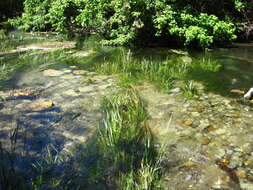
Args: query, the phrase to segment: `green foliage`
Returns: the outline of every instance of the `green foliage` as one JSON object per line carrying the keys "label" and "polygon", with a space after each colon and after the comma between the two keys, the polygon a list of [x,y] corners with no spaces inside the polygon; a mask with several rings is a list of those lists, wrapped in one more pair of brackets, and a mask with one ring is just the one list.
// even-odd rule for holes
{"label": "green foliage", "polygon": [[76,1],[70,0],[58,0],[54,1],[50,0],[24,0],[24,12],[21,18],[19,18],[9,21],[15,26],[19,26],[19,28],[28,31],[43,31],[51,29],[61,33],[65,33],[69,30],[74,26],[74,20],[77,15],[77,9],[79,8],[76,3]]}
{"label": "green foliage", "polygon": [[182,11],[185,13],[181,13],[176,10],[173,10],[172,6],[165,5],[161,6],[160,9],[161,9],[155,17],[155,25],[158,31],[156,35],[161,35],[163,31],[175,36],[186,45],[195,45],[203,47],[209,47],[213,44],[215,44],[218,42],[228,42],[232,41],[236,39],[235,32],[235,27],[232,23],[228,23],[220,20],[214,15],[210,15],[202,13],[196,15],[190,14],[185,11]]}
{"label": "green foliage", "polygon": [[213,2],[209,1],[191,2],[178,0],[170,1],[158,0],[154,1],[148,0],[147,1],[141,0],[71,0],[25,0],[24,5],[24,12],[21,18],[12,21],[13,24],[25,30],[54,30],[62,33],[78,31],[89,32],[95,31],[105,37],[104,44],[111,45],[126,45],[134,43],[142,44],[150,39],[174,39],[174,43],[186,46],[209,47],[218,44],[230,42],[236,39],[235,31],[236,27],[231,21],[233,18],[233,13],[240,14],[249,6],[247,1],[235,0],[228,3],[229,6],[224,6],[220,8],[224,11],[222,12],[216,8],[217,1]]}
{"label": "green foliage", "polygon": [[7,38],[6,33],[7,33],[6,30],[2,29],[0,29],[0,40],[3,40]]}
{"label": "green foliage", "polygon": [[100,128],[100,133],[99,140],[100,150],[103,154],[101,159],[104,160],[103,164],[100,169],[105,170],[105,167],[114,168],[111,175],[115,172],[115,176],[110,177],[119,177],[119,189],[126,190],[134,189],[143,190],[161,189],[161,182],[160,178],[161,174],[161,168],[162,154],[155,146],[154,138],[149,128],[146,123],[147,117],[147,113],[145,109],[144,104],[135,90],[130,89],[113,97],[111,100],[105,100],[103,104],[104,116],[103,124]]}
{"label": "green foliage", "polygon": [[24,12],[21,17],[10,21],[14,26],[20,26],[19,28],[24,30],[26,31],[30,30],[35,31],[42,31],[48,29],[48,21],[49,23],[48,16],[48,9],[50,8],[51,0],[44,0],[46,1],[40,0],[25,0],[24,3]]}
{"label": "green foliage", "polygon": [[247,7],[247,2],[243,2],[242,0],[234,0],[235,7],[238,11],[242,11],[243,9]]}
{"label": "green foliage", "polygon": [[78,9],[79,9],[77,1],[69,0],[56,0],[58,1],[53,1],[51,4],[48,15],[49,22],[54,29],[58,32],[65,33],[71,30],[74,30],[76,16],[78,15]]}
{"label": "green foliage", "polygon": [[199,94],[196,86],[193,81],[186,81],[181,87],[181,89],[186,97],[190,99],[193,98],[197,97]]}
{"label": "green foliage", "polygon": [[148,11],[145,7],[147,6],[149,1],[145,1],[139,0],[141,1],[131,0],[126,1],[120,0],[106,1],[94,1],[86,0],[85,5],[83,9],[77,19],[81,24],[82,27],[90,28],[94,28],[98,31],[102,33],[110,41],[104,41],[104,43],[112,45],[123,45],[128,44],[136,39],[138,32],[144,25],[144,21],[145,17],[150,17]]}
{"label": "green foliage", "polygon": [[[206,73],[216,73],[220,71],[221,65],[216,61],[211,59],[201,58],[203,59],[196,58],[192,58],[185,53],[177,50],[170,50],[173,52],[178,52],[175,54],[171,54],[168,58],[163,60],[155,59],[138,59],[129,51],[122,50],[122,52],[119,57],[114,60],[109,61],[105,59],[102,63],[98,63],[93,66],[93,71],[100,72],[103,74],[118,74],[118,85],[124,88],[144,82],[150,82],[163,91],[168,92],[171,88],[182,87],[181,85],[178,86],[177,82],[178,80],[183,81],[194,80],[194,77],[199,76],[203,74],[202,78],[206,78]],[[185,91],[184,96],[191,98],[191,94],[196,94],[194,90],[191,90],[194,85],[192,83],[191,85],[186,82],[184,87]],[[188,91],[192,91],[193,93],[188,94]],[[178,55],[179,53],[184,55]]]}

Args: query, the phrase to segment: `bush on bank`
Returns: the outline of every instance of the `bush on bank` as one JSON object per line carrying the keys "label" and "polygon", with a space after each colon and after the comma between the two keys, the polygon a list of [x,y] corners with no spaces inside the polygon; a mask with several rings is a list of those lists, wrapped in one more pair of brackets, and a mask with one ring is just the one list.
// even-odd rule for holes
{"label": "bush on bank", "polygon": [[231,42],[236,39],[236,28],[238,21],[243,21],[247,14],[246,8],[253,7],[250,1],[246,0],[207,0],[194,1],[182,0],[24,0],[24,12],[22,17],[12,20],[12,24],[26,31],[44,31],[51,30],[63,33],[76,32],[96,32],[104,36],[105,40],[104,43],[110,45],[128,45],[134,43],[144,44],[153,40],[159,39],[168,43],[185,46],[195,46],[204,48]]}

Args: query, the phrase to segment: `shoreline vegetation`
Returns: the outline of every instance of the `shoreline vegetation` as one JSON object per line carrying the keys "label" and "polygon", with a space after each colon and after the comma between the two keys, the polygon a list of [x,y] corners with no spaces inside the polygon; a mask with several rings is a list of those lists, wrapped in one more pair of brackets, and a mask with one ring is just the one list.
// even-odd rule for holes
{"label": "shoreline vegetation", "polygon": [[125,1],[119,0],[108,1],[90,0],[58,0],[54,1],[50,0],[43,1],[37,0],[23,0],[23,14],[17,14],[18,17],[10,19],[6,22],[6,26],[11,26],[24,31],[54,31],[59,33],[66,34],[71,37],[78,33],[85,34],[95,33],[100,35],[103,39],[102,43],[105,45],[128,46],[132,45],[137,46],[157,46],[198,48],[201,49],[213,47],[226,46],[237,40],[248,40],[252,39],[252,17],[253,3],[249,0],[211,1],[183,1],[179,0],[173,1],[165,1],[161,0],[151,1],[141,1],[129,0]]}

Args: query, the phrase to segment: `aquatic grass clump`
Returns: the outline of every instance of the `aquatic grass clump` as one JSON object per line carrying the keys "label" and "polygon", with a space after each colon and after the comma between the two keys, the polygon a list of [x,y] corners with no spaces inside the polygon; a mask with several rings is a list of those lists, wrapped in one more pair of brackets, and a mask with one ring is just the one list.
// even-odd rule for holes
{"label": "aquatic grass clump", "polygon": [[[132,80],[133,84],[144,81],[149,81],[153,83],[165,91],[169,89],[173,86],[173,76],[178,76],[183,74],[183,68],[179,66],[180,69],[174,69],[176,70],[171,69],[171,64],[169,60],[163,61],[156,61],[149,59],[143,59],[139,60],[134,58],[131,51],[123,51],[121,55],[114,61],[110,62],[106,61],[100,64],[97,64],[94,66],[96,71],[105,74],[120,74],[119,82],[120,86],[126,86],[128,87]],[[125,80],[128,84],[124,84]],[[175,75],[171,75],[172,72]]]}
{"label": "aquatic grass clump", "polygon": [[221,64],[220,64],[215,60],[203,58],[201,59],[195,59],[192,66],[193,69],[199,69],[204,71],[208,71],[215,72],[219,71],[221,67]]}
{"label": "aquatic grass clump", "polygon": [[24,171],[20,171],[16,165],[17,159],[23,158],[21,157],[17,158],[18,154],[13,151],[8,151],[2,147],[0,142],[0,189],[21,190],[27,190],[31,189],[31,190],[54,189],[69,189],[65,188],[65,184],[72,182],[62,178],[55,175],[55,169],[65,162],[64,157],[58,155],[58,151],[52,146],[48,146],[45,153],[40,160],[34,163],[31,163],[31,167],[24,173]]}
{"label": "aquatic grass clump", "polygon": [[104,118],[102,124],[99,129],[99,147],[101,154],[102,152],[104,162],[102,167],[110,168],[111,177],[116,179],[118,188],[123,190],[132,189],[156,189],[161,187],[161,166],[162,154],[155,146],[155,139],[150,129],[145,122],[148,117],[144,104],[141,100],[136,92],[132,90],[126,90],[128,91],[114,96],[111,100],[105,99],[103,103],[103,108]]}
{"label": "aquatic grass clump", "polygon": [[[185,83],[183,87],[176,85],[176,81],[179,80],[187,81],[187,80],[206,82],[210,83],[212,81],[217,77],[217,73],[222,67],[218,61],[211,59],[204,58],[200,59],[196,58],[188,58],[192,60],[189,62],[182,61],[182,56],[180,55],[178,56],[172,55],[163,60],[156,60],[145,58],[140,59],[136,58],[130,50],[126,51],[123,49],[122,53],[114,60],[106,61],[94,65],[95,71],[105,74],[118,74],[118,82],[119,86],[124,87],[129,87],[136,84],[146,81],[150,82],[154,84],[160,89],[166,92],[172,88],[177,87],[182,88],[187,98],[197,95],[197,91],[194,86],[192,82]],[[205,87],[210,88],[209,85]]]}
{"label": "aquatic grass clump", "polygon": [[[122,174],[120,177],[120,189],[123,190],[130,190],[134,189],[139,190],[151,190],[164,189],[164,188],[160,179],[160,169],[161,171],[160,165],[160,161],[159,159],[155,165],[151,165],[143,162],[141,164],[141,168],[135,173],[136,172],[132,170],[130,173],[126,174]],[[137,177],[138,181],[135,180]]]}
{"label": "aquatic grass clump", "polygon": [[190,99],[193,98],[197,97],[199,94],[196,86],[193,81],[187,81],[181,86],[181,90],[182,90],[184,95],[188,98]]}
{"label": "aquatic grass clump", "polygon": [[67,161],[65,159],[62,155],[60,156],[58,152],[54,146],[52,145],[53,146],[48,146],[44,155],[42,159],[32,164],[32,172],[37,176],[30,181],[32,189],[38,190],[43,189],[48,189],[57,188],[64,189],[64,179],[59,178],[55,175],[55,171],[57,167]]}

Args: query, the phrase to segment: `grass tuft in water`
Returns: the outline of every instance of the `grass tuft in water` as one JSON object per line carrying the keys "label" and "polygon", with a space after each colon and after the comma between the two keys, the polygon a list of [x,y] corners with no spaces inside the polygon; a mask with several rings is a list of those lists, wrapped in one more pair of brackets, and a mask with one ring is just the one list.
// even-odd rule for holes
{"label": "grass tuft in water", "polygon": [[118,188],[123,190],[138,189],[142,190],[147,189],[161,189],[161,167],[162,153],[155,146],[155,139],[149,127],[146,123],[148,116],[142,101],[134,90],[128,90],[125,93],[118,94],[109,100],[105,99],[103,103],[103,108],[104,118],[99,130],[99,151],[101,155],[101,161],[99,167],[101,171],[110,171],[107,178],[113,180]]}
{"label": "grass tuft in water", "polygon": [[[120,74],[119,81],[120,86],[125,87],[129,87],[129,83],[136,84],[139,82],[145,81],[149,81],[155,84],[160,88],[165,90],[165,91],[171,88],[173,84],[173,77],[177,75],[181,72],[183,68],[173,71],[170,67],[171,63],[169,60],[163,61],[156,61],[149,59],[145,59],[137,60],[139,59],[134,59],[132,54],[130,51],[126,52],[127,51],[122,51],[121,57],[120,55],[117,60],[109,62],[100,63],[95,66],[95,70],[104,74]],[[174,72],[174,75],[170,74]]]}
{"label": "grass tuft in water", "polygon": [[220,70],[221,66],[216,60],[214,60],[202,58],[203,59],[199,59],[195,60],[192,66],[194,67],[192,68],[200,69],[204,71],[207,71],[216,72]]}
{"label": "grass tuft in water", "polygon": [[48,146],[45,153],[44,158],[37,162],[33,164],[32,165],[33,172],[36,174],[36,178],[32,180],[31,185],[33,188],[34,189],[42,189],[46,187],[52,187],[56,188],[61,182],[61,180],[56,177],[51,176],[54,172],[55,168],[64,161],[63,157],[62,157],[58,155],[58,151],[52,146]]}
{"label": "grass tuft in water", "polygon": [[193,98],[197,98],[195,97],[199,96],[199,94],[196,86],[193,81],[187,81],[181,86],[181,90],[182,90],[184,95],[188,98],[190,99]]}
{"label": "grass tuft in water", "polygon": [[[31,170],[28,170],[26,174],[32,176],[31,178],[25,178],[15,169],[15,153],[10,153],[4,150],[0,146],[0,185],[5,189],[54,189],[115,189],[130,190],[134,189],[141,190],[150,190],[163,189],[162,184],[162,162],[164,158],[164,151],[158,146],[149,126],[147,124],[148,115],[145,109],[145,104],[134,89],[128,89],[118,93],[109,99],[104,99],[102,104],[103,118],[97,132],[93,137],[94,141],[89,141],[84,145],[85,149],[80,154],[80,148],[78,149],[79,153],[73,155],[73,160],[80,160],[73,166],[66,170],[65,166],[69,167],[68,162],[70,160],[60,156],[55,148],[49,147],[41,160],[31,164]],[[64,165],[63,172],[58,170]],[[10,167],[3,163],[8,162]]]}
{"label": "grass tuft in water", "polygon": [[[118,84],[122,87],[130,87],[131,85],[135,85],[144,81],[150,82],[154,84],[159,88],[166,92],[174,87],[180,87],[175,85],[176,80],[194,80],[195,76],[197,80],[203,80],[196,77],[203,73],[213,73],[219,71],[221,65],[216,61],[209,59],[193,59],[192,62],[188,63],[183,62],[180,56],[171,56],[164,60],[157,60],[144,58],[140,59],[135,58],[131,51],[127,51],[123,50],[120,57],[119,55],[116,60],[105,61],[101,63],[94,65],[95,71],[105,74],[118,74]],[[182,87],[185,92],[186,97],[190,97],[195,96],[197,92],[193,84],[194,83],[185,83],[185,87]],[[194,72],[194,76],[192,74]]]}

